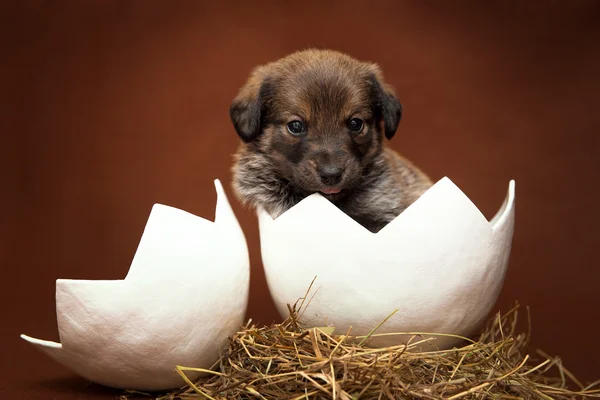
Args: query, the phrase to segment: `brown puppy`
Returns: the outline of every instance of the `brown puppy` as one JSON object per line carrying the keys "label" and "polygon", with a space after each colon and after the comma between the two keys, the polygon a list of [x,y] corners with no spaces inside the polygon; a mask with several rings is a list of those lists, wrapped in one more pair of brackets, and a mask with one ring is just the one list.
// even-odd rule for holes
{"label": "brown puppy", "polygon": [[233,187],[237,197],[243,204],[262,207],[275,218],[310,194],[320,192],[344,212],[371,231],[375,233],[392,220],[427,190],[433,184],[426,175],[397,153],[385,146],[383,137],[390,139],[394,136],[403,110],[391,89],[383,81],[378,65],[358,61],[344,54],[335,51],[311,49],[294,53],[280,60],[256,68],[231,105],[230,113],[236,132],[243,141],[236,154],[233,169]]}

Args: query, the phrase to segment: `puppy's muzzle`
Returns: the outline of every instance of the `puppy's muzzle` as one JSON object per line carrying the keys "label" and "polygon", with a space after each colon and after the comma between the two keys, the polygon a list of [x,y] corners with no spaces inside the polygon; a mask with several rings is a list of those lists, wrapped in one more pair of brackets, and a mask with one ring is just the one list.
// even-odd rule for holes
{"label": "puppy's muzzle", "polygon": [[322,183],[328,186],[334,186],[340,183],[344,171],[341,167],[333,165],[322,165],[317,168],[317,172],[318,172]]}

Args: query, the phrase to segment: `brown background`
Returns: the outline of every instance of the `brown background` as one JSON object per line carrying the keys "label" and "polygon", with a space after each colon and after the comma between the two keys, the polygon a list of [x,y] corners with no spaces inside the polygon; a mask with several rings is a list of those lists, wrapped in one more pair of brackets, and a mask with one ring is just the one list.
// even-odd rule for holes
{"label": "brown background", "polygon": [[[2,339],[0,397],[21,399],[110,398],[116,392],[89,386],[18,338],[19,333],[57,340],[53,286],[55,278],[120,279],[126,274],[152,204],[160,201],[212,219],[215,196],[211,179],[220,178],[231,196],[229,166],[238,141],[228,117],[228,105],[252,67],[309,46],[333,48],[379,63],[405,106],[405,116],[391,145],[415,161],[436,180],[447,174],[490,218],[500,205],[511,177],[517,181],[517,223],[510,269],[498,306],[504,310],[516,300],[532,308],[534,345],[561,358],[584,382],[600,378],[598,225],[600,104],[600,1],[408,2],[332,2],[211,4],[200,1],[4,1],[0,7],[1,107],[1,234],[0,238]],[[266,324],[277,318],[262,276],[255,216],[233,204],[247,236],[252,257],[252,285],[249,316]]]}

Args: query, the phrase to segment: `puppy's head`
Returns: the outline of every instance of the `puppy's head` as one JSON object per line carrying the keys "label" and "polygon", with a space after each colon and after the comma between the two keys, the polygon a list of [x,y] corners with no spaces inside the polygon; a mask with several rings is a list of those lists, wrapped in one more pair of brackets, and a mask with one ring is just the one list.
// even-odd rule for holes
{"label": "puppy's head", "polygon": [[323,50],[306,50],[291,55],[275,62],[256,68],[245,85],[231,104],[230,113],[236,132],[251,150],[268,158],[279,176],[306,193],[319,191],[334,198],[342,196],[356,185],[365,169],[376,156],[381,153],[383,136],[390,140],[394,135],[401,117],[402,108],[392,91],[383,81],[379,69],[376,65],[359,61],[338,52]]}

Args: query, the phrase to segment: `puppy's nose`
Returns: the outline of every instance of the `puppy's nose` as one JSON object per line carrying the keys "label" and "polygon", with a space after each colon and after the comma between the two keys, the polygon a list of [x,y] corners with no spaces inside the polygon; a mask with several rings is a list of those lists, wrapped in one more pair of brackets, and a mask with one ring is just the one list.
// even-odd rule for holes
{"label": "puppy's nose", "polygon": [[339,167],[333,166],[329,166],[325,166],[319,167],[318,171],[320,175],[321,181],[325,184],[331,186],[338,184],[341,180],[342,175],[343,173],[343,169]]}

